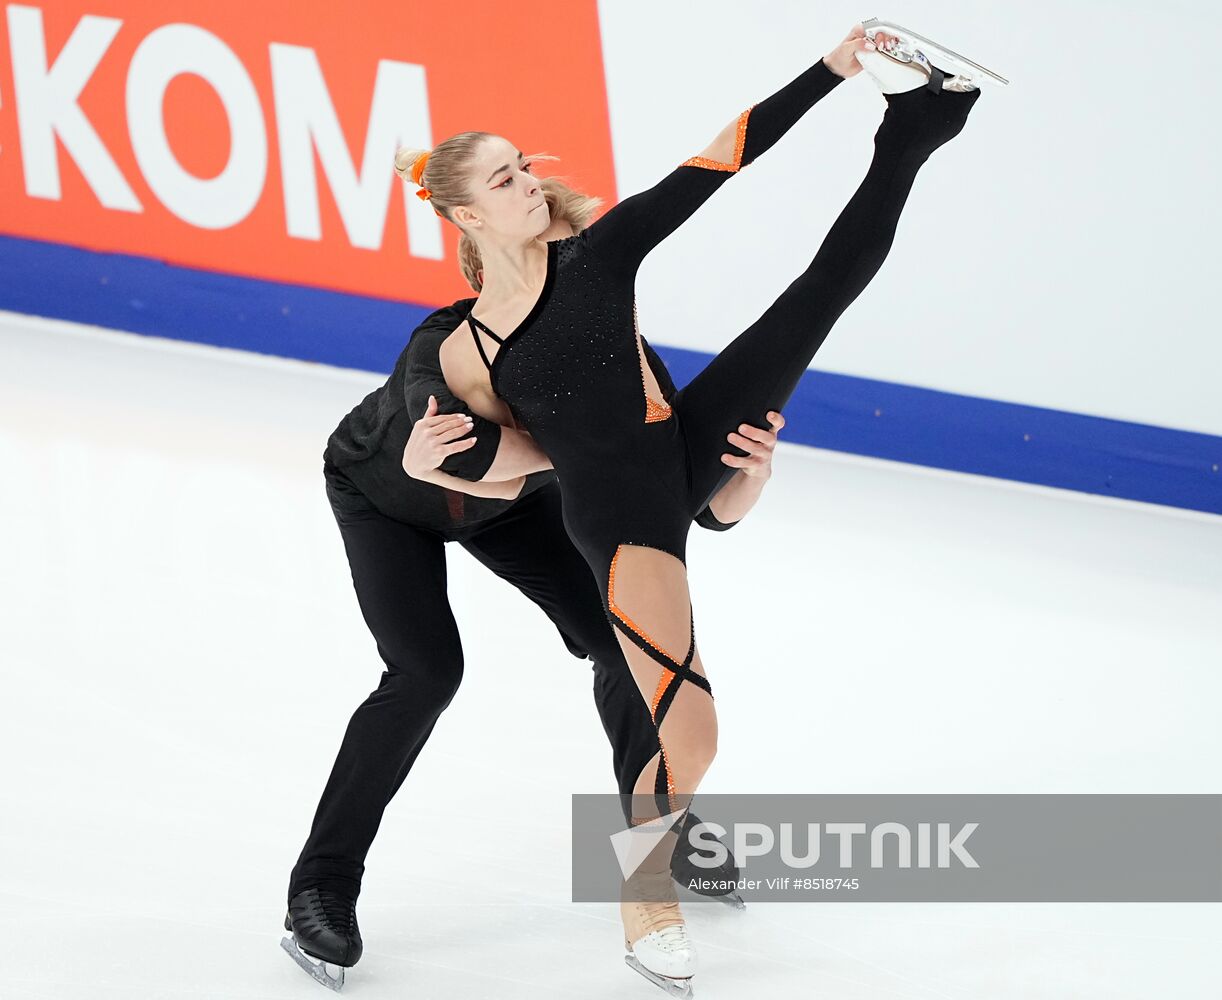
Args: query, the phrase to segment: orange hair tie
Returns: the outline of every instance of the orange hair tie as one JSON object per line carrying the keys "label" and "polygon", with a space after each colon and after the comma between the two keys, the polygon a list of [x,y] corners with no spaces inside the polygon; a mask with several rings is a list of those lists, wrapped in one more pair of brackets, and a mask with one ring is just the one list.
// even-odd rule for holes
{"label": "orange hair tie", "polygon": [[423,200],[428,200],[433,193],[423,186],[421,180],[430,152],[425,152],[419,156],[413,165],[411,171],[411,177],[414,183],[420,186],[420,190],[416,192],[417,196]]}

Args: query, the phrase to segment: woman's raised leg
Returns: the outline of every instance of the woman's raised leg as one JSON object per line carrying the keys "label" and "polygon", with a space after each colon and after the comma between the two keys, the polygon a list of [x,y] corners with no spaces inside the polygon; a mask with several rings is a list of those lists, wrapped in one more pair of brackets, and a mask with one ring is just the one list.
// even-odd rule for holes
{"label": "woman's raised leg", "polygon": [[677,394],[674,407],[683,422],[693,469],[692,499],[699,510],[736,470],[719,461],[723,452],[745,454],[727,443],[726,436],[743,422],[767,429],[766,411],[781,411],[837,319],[860,294],[881,267],[892,246],[898,222],[918,172],[933,152],[960,132],[981,91],[936,93],[925,88],[885,96],[887,107],[874,139],[874,154],[867,174],[829,231],[810,264],[763,313]]}

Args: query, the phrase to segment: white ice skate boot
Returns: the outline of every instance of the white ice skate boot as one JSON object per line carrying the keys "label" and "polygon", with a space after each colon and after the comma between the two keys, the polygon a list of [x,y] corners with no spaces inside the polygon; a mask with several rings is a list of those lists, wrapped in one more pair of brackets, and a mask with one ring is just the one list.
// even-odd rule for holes
{"label": "white ice skate boot", "polygon": [[651,870],[637,870],[621,887],[621,917],[624,922],[625,963],[675,998],[693,998],[691,980],[696,968],[696,953],[678,903],[668,865],[664,866],[673,851],[675,836],[671,833],[660,851],[655,851],[647,865]]}
{"label": "white ice skate boot", "polygon": [[[625,935],[625,963],[675,998],[690,998],[694,996],[690,981],[696,970],[696,952],[676,903],[646,902],[622,903],[625,926],[632,929]],[[646,931],[633,941],[631,935],[642,930]]]}
{"label": "white ice skate boot", "polygon": [[[978,89],[982,81],[1005,87],[1009,81],[975,62],[901,25],[870,17],[862,22],[867,37],[879,45],[875,51],[858,51],[855,55],[862,67],[875,81],[884,94],[901,93],[925,86],[934,91],[945,90],[964,92]],[[877,37],[880,33],[891,37],[885,43]]]}

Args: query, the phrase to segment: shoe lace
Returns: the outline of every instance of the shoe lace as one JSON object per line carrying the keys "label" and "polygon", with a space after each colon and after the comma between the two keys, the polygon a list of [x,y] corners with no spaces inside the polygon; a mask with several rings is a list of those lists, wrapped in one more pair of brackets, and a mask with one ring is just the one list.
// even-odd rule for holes
{"label": "shoe lace", "polygon": [[656,941],[659,949],[668,952],[673,952],[690,949],[691,943],[685,924],[674,924],[654,932],[657,936]]}
{"label": "shoe lace", "polygon": [[635,904],[646,936],[651,933],[661,935],[669,942],[675,937],[675,932],[686,937],[686,926],[677,901],[673,900],[664,902],[639,902]]}
{"label": "shoe lace", "polygon": [[356,924],[355,901],[324,890],[317,890],[317,909],[321,911],[322,919],[334,930],[339,933],[350,936]]}

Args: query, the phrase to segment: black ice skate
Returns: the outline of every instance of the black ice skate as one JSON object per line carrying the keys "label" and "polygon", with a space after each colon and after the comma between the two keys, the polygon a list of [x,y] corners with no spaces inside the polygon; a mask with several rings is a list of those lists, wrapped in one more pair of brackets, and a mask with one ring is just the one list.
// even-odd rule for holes
{"label": "black ice skate", "polygon": [[[675,882],[688,891],[726,904],[737,910],[745,910],[745,903],[737,890],[719,887],[737,883],[740,873],[726,844],[726,861],[715,867],[700,867],[688,859],[693,850],[688,844],[688,833],[691,828],[700,826],[702,821],[689,810],[685,818],[683,828],[671,860],[671,873]],[[704,887],[701,882],[711,882],[714,887]],[[703,835],[707,838],[711,834],[707,832]]]}
{"label": "black ice skate", "polygon": [[355,899],[325,889],[309,888],[293,896],[289,903],[284,926],[293,936],[281,939],[281,946],[299,966],[321,984],[337,992],[343,987],[345,968],[355,965],[362,955],[363,947],[355,912]]}

